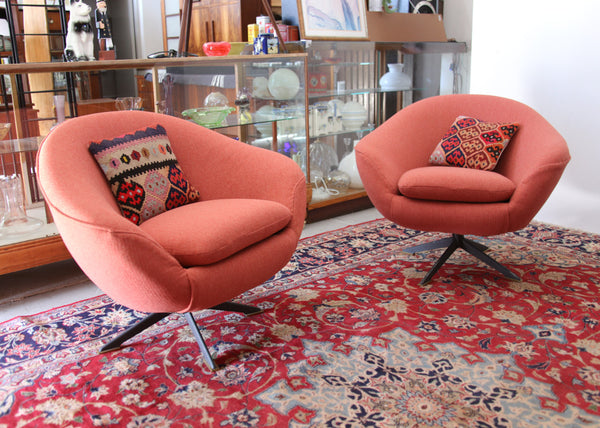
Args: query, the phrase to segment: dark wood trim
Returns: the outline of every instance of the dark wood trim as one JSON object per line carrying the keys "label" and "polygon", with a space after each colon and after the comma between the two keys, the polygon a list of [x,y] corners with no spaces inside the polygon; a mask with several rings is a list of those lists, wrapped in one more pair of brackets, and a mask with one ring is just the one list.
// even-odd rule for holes
{"label": "dark wood trim", "polygon": [[308,207],[306,222],[311,223],[358,211],[374,207],[368,196],[362,196],[362,197],[341,201],[334,204],[324,205],[316,207]]}

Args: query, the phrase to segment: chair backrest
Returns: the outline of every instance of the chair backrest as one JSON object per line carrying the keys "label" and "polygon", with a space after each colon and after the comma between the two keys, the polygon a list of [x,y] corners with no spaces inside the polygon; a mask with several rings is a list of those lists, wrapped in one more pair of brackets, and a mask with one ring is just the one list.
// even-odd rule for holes
{"label": "chair backrest", "polygon": [[140,111],[120,111],[81,116],[68,120],[50,132],[41,146],[38,157],[42,163],[39,173],[47,203],[60,202],[61,211],[70,216],[86,221],[94,222],[106,219],[104,210],[119,211],[103,173],[87,149],[92,141],[100,141],[113,138],[149,126],[160,124],[165,127],[175,153],[183,169],[192,176],[198,171],[206,171],[206,168],[214,168],[214,164],[207,160],[205,165],[189,165],[187,152],[194,150],[202,150],[206,145],[208,151],[221,137],[225,143],[229,139],[187,121],[170,116]]}

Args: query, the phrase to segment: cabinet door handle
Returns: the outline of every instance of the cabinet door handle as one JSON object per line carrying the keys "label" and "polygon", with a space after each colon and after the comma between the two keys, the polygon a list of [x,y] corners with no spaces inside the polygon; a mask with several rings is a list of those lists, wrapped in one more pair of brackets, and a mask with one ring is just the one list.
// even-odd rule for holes
{"label": "cabinet door handle", "polygon": [[211,41],[210,36],[209,29],[209,25],[207,20],[205,23],[205,27],[206,41],[209,42]]}
{"label": "cabinet door handle", "polygon": [[212,41],[216,42],[215,33],[215,25],[214,20],[211,21],[212,33]]}

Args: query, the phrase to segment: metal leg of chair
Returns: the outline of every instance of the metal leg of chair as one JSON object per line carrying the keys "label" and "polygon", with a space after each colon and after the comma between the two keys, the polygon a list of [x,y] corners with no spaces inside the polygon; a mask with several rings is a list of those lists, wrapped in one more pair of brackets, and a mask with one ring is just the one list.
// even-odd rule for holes
{"label": "metal leg of chair", "polygon": [[145,318],[141,321],[126,330],[120,334],[115,338],[101,348],[100,353],[110,352],[115,350],[120,349],[121,345],[127,340],[135,336],[156,323],[163,319],[171,313],[152,313]]}
{"label": "metal leg of chair", "polygon": [[205,360],[209,366],[212,371],[218,370],[218,366],[213,359],[205,342],[200,331],[199,327],[195,321],[192,313],[188,312],[188,313],[183,314],[186,319],[199,346],[200,350],[203,355]]}
{"label": "metal leg of chair", "polygon": [[258,314],[263,312],[263,310],[257,307],[252,306],[234,302],[225,302],[218,305],[212,307],[211,309],[218,310],[234,312],[242,313],[249,316]]}
{"label": "metal leg of chair", "polygon": [[488,255],[482,252],[477,246],[473,245],[473,241],[465,239],[462,243],[461,247],[466,251],[491,267],[495,269],[501,273],[507,278],[519,281],[521,279],[517,275],[501,264],[492,258]]}
{"label": "metal leg of chair", "polygon": [[405,252],[414,253],[441,248],[445,248],[449,247],[454,240],[452,236],[434,241],[425,243],[408,248],[402,250]]}
{"label": "metal leg of chair", "polygon": [[[489,248],[485,245],[470,239],[466,238],[463,236],[462,236],[462,240],[469,242],[471,244],[482,252],[486,251]],[[462,235],[457,235],[457,236],[461,236]]]}
{"label": "metal leg of chair", "polygon": [[419,284],[423,285],[427,284],[435,274],[440,268],[454,252],[458,248],[460,247],[459,243],[457,240],[450,238],[451,241],[450,244],[441,256],[436,262],[432,268],[422,280]]}

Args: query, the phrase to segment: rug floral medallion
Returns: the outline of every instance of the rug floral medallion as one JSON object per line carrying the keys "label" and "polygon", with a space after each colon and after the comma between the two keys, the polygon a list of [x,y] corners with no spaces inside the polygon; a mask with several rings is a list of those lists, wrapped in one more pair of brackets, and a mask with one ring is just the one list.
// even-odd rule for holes
{"label": "rug floral medallion", "polygon": [[304,239],[287,267],[265,284],[240,297],[239,301],[259,306],[265,311],[253,317],[207,310],[194,314],[221,370],[210,372],[184,319],[176,313],[130,341],[119,351],[98,355],[99,349],[116,333],[146,315],[115,304],[105,295],[29,317],[19,317],[0,325],[0,427],[370,427],[600,427],[600,236],[534,223],[520,232],[479,240],[490,247],[489,254],[521,276],[522,281],[509,281],[461,251],[456,252],[428,285],[418,284],[440,252],[409,254],[401,249],[442,236],[403,229],[383,219]]}

